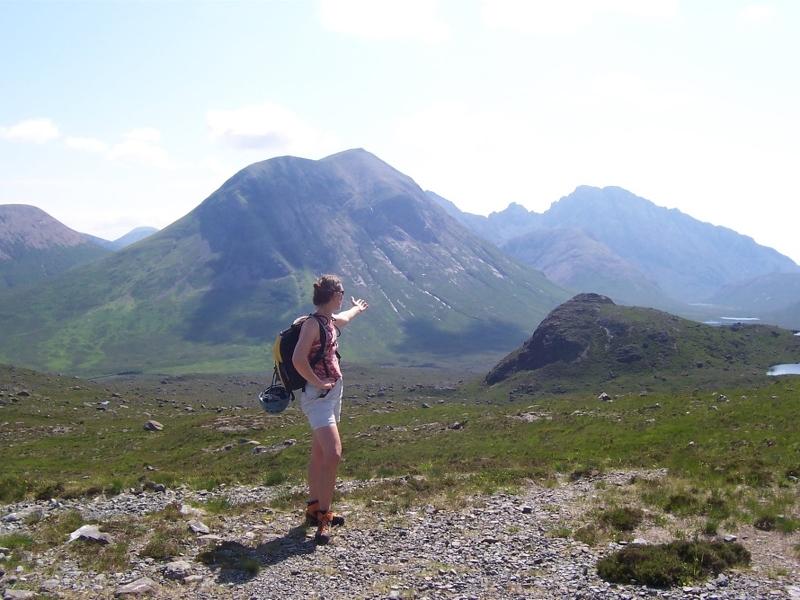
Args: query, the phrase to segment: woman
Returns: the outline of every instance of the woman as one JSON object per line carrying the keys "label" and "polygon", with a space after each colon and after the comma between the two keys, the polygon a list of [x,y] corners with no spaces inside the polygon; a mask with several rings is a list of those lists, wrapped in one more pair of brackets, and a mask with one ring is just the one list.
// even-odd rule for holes
{"label": "woman", "polygon": [[[309,500],[306,514],[308,522],[318,527],[315,537],[318,544],[326,544],[330,541],[331,525],[343,525],[344,519],[330,510],[342,448],[338,428],[343,390],[341,372],[337,352],[337,329],[345,326],[356,316],[368,308],[368,304],[362,299],[351,298],[352,306],[345,311],[341,310],[344,297],[344,289],[339,278],[334,275],[324,275],[314,283],[313,302],[316,308],[315,318],[309,318],[303,323],[298,341],[292,359],[295,368],[307,381],[301,396],[301,409],[308,419],[313,431],[311,456],[308,470]],[[312,366],[311,358],[318,355],[321,344],[319,322],[325,326],[327,342],[323,358]]]}

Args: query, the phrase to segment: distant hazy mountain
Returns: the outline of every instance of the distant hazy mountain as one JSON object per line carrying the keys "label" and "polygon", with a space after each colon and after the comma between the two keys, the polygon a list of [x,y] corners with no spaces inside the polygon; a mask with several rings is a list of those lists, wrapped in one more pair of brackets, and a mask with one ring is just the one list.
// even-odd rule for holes
{"label": "distant hazy mountain", "polygon": [[89,240],[109,250],[114,251],[120,249],[144,239],[157,232],[159,229],[152,227],[137,227],[121,237],[113,241],[109,241],[89,234],[82,234]]}
{"label": "distant hazy mountain", "polygon": [[763,313],[760,317],[764,322],[777,325],[792,330],[796,332],[800,331],[800,300],[787,306]]}
{"label": "distant hazy mountain", "polygon": [[656,282],[631,263],[624,260],[586,230],[578,228],[549,228],[541,229],[513,238],[500,247],[523,262],[541,270],[549,279],[575,291],[592,290],[596,293],[612,296],[621,303],[663,307],[673,302]]}
{"label": "distant hazy mountain", "polygon": [[43,211],[33,206],[14,204],[0,205],[0,291],[53,277],[78,265],[105,256],[108,251],[90,242],[81,234],[67,227]]}
{"label": "distant hazy mountain", "polygon": [[757,315],[767,322],[795,329],[800,329],[800,273],[774,273],[727,285],[721,289],[708,300],[711,304],[722,307],[727,307],[729,311],[734,311],[742,317]]}
{"label": "distant hazy mountain", "polygon": [[452,202],[431,191],[426,191],[427,195],[439,204],[450,214],[472,231],[499,246],[512,239],[542,227],[541,215],[530,211],[516,203],[511,203],[504,211],[491,213],[488,217],[463,212]]}
{"label": "distant hazy mountain", "polygon": [[[744,280],[774,273],[799,273],[800,269],[792,260],[772,249],[758,244],[751,238],[725,228],[701,222],[675,209],[663,208],[618,187],[598,188],[583,186],[553,204],[544,214],[527,213],[523,207],[513,204],[504,211],[485,217],[459,214],[451,207],[451,213],[470,229],[501,245],[516,257],[537,268],[545,270],[554,281],[587,292],[602,292],[621,302],[671,308],[675,300],[687,304],[705,302],[725,286]],[[545,245],[555,239],[543,237],[546,230],[568,230],[578,247],[568,251],[569,242],[559,233],[559,248],[564,256],[558,269],[553,268],[554,258]],[[637,271],[643,275],[642,290],[631,286],[631,277]],[[538,234],[519,239],[521,228]],[[663,301],[653,300],[653,294],[658,295],[658,288],[664,291]],[[575,236],[575,229],[585,232],[586,237]],[[592,249],[586,239],[594,240],[595,245]],[[614,261],[608,252],[618,257]]]}
{"label": "distant hazy mountain", "polygon": [[675,209],[666,209],[617,187],[599,189],[584,186],[554,204],[543,215],[543,224],[548,227],[565,226],[582,227],[602,240],[616,253],[655,279],[667,293],[687,302],[703,301],[724,286],[737,281],[775,272],[800,272],[800,267],[787,257],[770,248],[757,244],[753,239],[726,228],[699,221]]}
{"label": "distant hazy mountain", "polygon": [[524,266],[453,219],[406,176],[364,150],[352,150],[315,161],[285,156],[257,163],[240,171],[189,214],[140,242],[77,269],[26,294],[0,294],[0,361],[77,374],[96,374],[135,370],[166,372],[265,370],[272,365],[269,350],[276,333],[295,317],[311,311],[311,284],[316,277],[329,271],[342,275],[347,296],[365,297],[372,307],[342,335],[343,357],[372,363],[418,365],[435,363],[483,370],[526,338],[542,318],[570,295],[532,268]]}

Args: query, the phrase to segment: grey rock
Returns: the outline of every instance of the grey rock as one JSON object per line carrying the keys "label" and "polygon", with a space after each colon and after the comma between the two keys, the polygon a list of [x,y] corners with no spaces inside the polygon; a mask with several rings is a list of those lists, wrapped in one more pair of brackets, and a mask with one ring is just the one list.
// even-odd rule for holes
{"label": "grey rock", "polygon": [[12,522],[16,522],[21,520],[21,517],[19,513],[13,513],[13,512],[3,516],[0,520],[0,522],[8,523]]}
{"label": "grey rock", "polygon": [[58,591],[61,586],[61,582],[56,579],[49,579],[42,582],[39,589],[43,592],[52,594],[54,592]]}
{"label": "grey rock", "polygon": [[167,579],[176,580],[181,580],[191,574],[192,568],[190,563],[184,560],[179,560],[168,563],[164,568],[163,574]]}
{"label": "grey rock", "polygon": [[210,530],[207,525],[199,521],[191,520],[188,524],[189,529],[194,533],[202,534],[205,535],[210,533]]}
{"label": "grey rock", "polygon": [[93,525],[84,525],[70,534],[68,543],[80,539],[106,544],[113,540],[110,534],[101,532],[97,526]]}
{"label": "grey rock", "polygon": [[3,600],[28,600],[36,598],[35,592],[27,590],[6,589],[3,594]]}
{"label": "grey rock", "polygon": [[252,451],[253,454],[266,453],[278,453],[296,444],[296,440],[290,439],[277,444],[270,446],[265,446],[259,445],[255,447]]}
{"label": "grey rock", "polygon": [[117,589],[114,593],[114,597],[133,596],[144,596],[158,593],[161,587],[154,581],[147,577],[143,577]]}

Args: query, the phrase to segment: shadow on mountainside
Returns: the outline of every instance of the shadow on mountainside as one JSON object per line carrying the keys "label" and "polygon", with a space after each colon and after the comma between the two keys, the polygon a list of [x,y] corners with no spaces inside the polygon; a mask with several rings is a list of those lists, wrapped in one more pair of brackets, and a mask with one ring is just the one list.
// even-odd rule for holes
{"label": "shadow on mountainside", "polygon": [[428,353],[445,354],[451,356],[462,356],[489,351],[506,351],[510,348],[521,343],[531,333],[510,322],[493,319],[482,321],[473,320],[466,326],[457,331],[447,330],[440,325],[425,319],[419,318],[405,321],[402,326],[404,335],[401,342],[392,346],[392,351],[399,353]]}

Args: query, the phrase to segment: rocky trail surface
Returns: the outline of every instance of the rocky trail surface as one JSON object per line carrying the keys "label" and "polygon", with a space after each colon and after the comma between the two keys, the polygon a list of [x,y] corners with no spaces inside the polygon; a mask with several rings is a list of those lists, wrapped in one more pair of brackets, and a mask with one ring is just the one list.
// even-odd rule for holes
{"label": "rocky trail surface", "polygon": [[[286,512],[265,507],[276,493],[275,488],[244,487],[202,492],[169,489],[85,500],[46,501],[1,507],[0,537],[29,532],[29,524],[65,511],[79,511],[85,522],[99,525],[119,519],[139,518],[172,504],[181,506],[193,536],[180,555],[161,560],[142,558],[134,547],[129,548],[129,566],[122,572],[95,572],[82,566],[67,542],[26,558],[25,566],[11,567],[0,561],[0,592],[4,599],[43,598],[88,599],[135,598],[180,598],[201,600],[314,598],[319,599],[560,599],[567,598],[631,600],[635,598],[700,599],[705,600],[800,599],[800,561],[797,557],[798,534],[787,535],[742,529],[736,536],[752,555],[752,566],[684,587],[660,589],[606,583],[596,573],[597,560],[622,546],[610,542],[591,547],[554,532],[574,530],[595,500],[596,480],[565,481],[553,487],[528,486],[517,495],[500,494],[470,499],[461,506],[441,510],[428,505],[395,513],[379,503],[357,508],[344,502],[335,507],[347,517],[346,526],[335,529],[329,546],[316,546],[313,529],[302,526],[298,511]],[[217,515],[209,528],[203,513],[194,507],[222,495],[229,503],[265,506],[251,511]],[[670,535],[662,526],[650,524],[634,532],[638,543],[659,543]],[[624,485],[631,472],[601,474],[604,486]],[[340,483],[340,492],[359,483]],[[0,548],[0,560],[11,553]]]}

